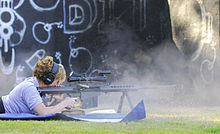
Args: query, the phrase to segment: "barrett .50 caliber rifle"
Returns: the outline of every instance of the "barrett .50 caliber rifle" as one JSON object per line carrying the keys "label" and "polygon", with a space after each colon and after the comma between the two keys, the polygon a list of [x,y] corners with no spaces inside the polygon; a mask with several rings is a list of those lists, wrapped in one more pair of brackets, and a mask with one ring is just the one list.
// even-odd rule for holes
{"label": "barrett .50 caliber rifle", "polygon": [[42,94],[57,94],[64,93],[70,96],[79,97],[83,104],[82,104],[84,108],[88,108],[95,107],[98,105],[97,99],[93,100],[101,93],[120,92],[122,93],[119,104],[117,113],[120,113],[122,108],[123,102],[125,98],[126,97],[130,106],[130,108],[133,108],[133,105],[131,100],[128,94],[128,92],[136,91],[140,89],[144,89],[144,87],[141,87],[129,85],[113,85],[95,86],[91,86],[83,84],[78,84],[73,86],[57,87],[39,87],[37,88],[41,95]]}
{"label": "barrett .50 caliber rifle", "polygon": [[[97,107],[98,105],[98,96],[102,93],[119,92],[123,93],[122,94],[120,98],[119,104],[117,112],[120,113],[121,111],[124,99],[127,98],[127,100],[131,109],[133,108],[133,105],[131,100],[127,92],[131,92],[136,91],[142,89],[152,89],[159,88],[156,86],[145,86],[123,85],[113,85],[109,83],[106,83],[108,79],[106,75],[104,74],[109,74],[109,71],[103,71],[100,76],[90,77],[69,77],[67,80],[69,83],[74,82],[74,85],[70,86],[58,87],[38,87],[37,89],[40,93],[41,95],[48,94],[57,94],[64,93],[70,96],[75,97],[79,97],[82,102],[82,107],[85,108]],[[96,83],[101,82],[101,85]],[[96,82],[95,84],[93,83]]]}

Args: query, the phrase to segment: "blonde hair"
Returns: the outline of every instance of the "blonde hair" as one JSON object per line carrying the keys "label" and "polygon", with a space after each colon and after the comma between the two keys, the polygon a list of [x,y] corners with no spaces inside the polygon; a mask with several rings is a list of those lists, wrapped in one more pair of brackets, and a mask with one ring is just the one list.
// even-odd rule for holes
{"label": "blonde hair", "polygon": [[[43,77],[46,72],[50,72],[52,70],[53,64],[54,60],[53,62],[53,57],[49,56],[44,57],[46,58],[41,58],[37,63],[35,66],[33,73],[33,77],[34,75],[38,80],[42,80]],[[58,83],[63,83],[65,81],[66,77],[66,73],[64,68],[62,64],[58,64],[59,66],[59,70],[57,74],[56,75],[55,80],[57,80],[60,82]]]}

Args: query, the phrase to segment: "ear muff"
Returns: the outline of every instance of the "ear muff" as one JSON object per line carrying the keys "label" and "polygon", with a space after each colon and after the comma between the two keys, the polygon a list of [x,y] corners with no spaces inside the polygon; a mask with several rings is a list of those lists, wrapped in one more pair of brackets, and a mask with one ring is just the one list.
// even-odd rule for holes
{"label": "ear muff", "polygon": [[53,83],[55,79],[57,72],[58,74],[59,69],[59,65],[57,63],[53,62],[53,66],[51,70],[52,71],[47,72],[43,75],[42,80],[46,85],[49,85]]}

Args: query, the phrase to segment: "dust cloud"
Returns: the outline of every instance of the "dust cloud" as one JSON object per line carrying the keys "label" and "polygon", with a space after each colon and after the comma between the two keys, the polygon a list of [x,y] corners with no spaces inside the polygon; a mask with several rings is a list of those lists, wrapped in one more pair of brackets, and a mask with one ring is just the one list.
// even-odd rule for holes
{"label": "dust cloud", "polygon": [[[174,41],[170,40],[165,40],[151,48],[146,44],[139,40],[135,33],[125,25],[121,25],[120,28],[109,27],[105,29],[107,38],[109,42],[106,53],[104,52],[107,58],[108,67],[112,69],[115,76],[115,81],[111,84],[132,85],[145,87],[147,88],[128,93],[134,106],[143,99],[148,108],[157,107],[195,107],[214,106],[218,106],[220,101],[218,95],[220,92],[218,89],[218,78],[215,78],[211,83],[207,83],[202,80],[200,70],[201,66],[201,62],[194,62],[188,58],[179,50]],[[113,107],[117,109],[121,94],[119,93],[108,93],[100,97],[99,102],[103,107]],[[125,109],[129,109],[128,102],[125,97],[124,104]],[[218,77],[220,73],[215,71],[214,77]],[[210,77],[210,72],[208,72],[206,77]]]}

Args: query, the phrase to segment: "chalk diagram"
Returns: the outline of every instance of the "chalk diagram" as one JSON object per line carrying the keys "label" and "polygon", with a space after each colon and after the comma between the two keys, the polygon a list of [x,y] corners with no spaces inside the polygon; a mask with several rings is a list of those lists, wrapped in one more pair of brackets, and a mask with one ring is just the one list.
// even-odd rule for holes
{"label": "chalk diagram", "polygon": [[55,57],[59,62],[59,64],[62,64],[62,61],[61,56],[62,56],[61,52],[57,51],[55,55]]}
{"label": "chalk diagram", "polygon": [[[193,85],[199,86],[209,84],[214,81],[214,68],[216,60],[217,52],[216,47],[216,43],[214,39],[214,34],[213,25],[214,27],[213,15],[206,10],[205,5],[202,0],[197,0],[189,1],[185,0],[183,1],[172,1],[173,5],[173,18],[174,16],[173,22],[174,26],[173,27],[174,36],[173,37],[179,50],[182,51],[191,61],[190,68],[194,73],[194,71],[198,73],[197,79],[193,78],[196,76],[192,76],[195,84]],[[198,64],[198,69],[197,67]]]}
{"label": "chalk diagram", "polygon": [[[51,35],[52,26],[56,25],[58,29],[59,28],[62,28],[63,26],[62,22],[58,22],[48,23],[38,21],[38,22],[35,23],[32,28],[32,31],[34,39],[41,44],[46,44],[50,41]],[[47,33],[47,39],[45,40],[40,39],[36,34],[36,30],[37,26],[42,26],[44,31],[48,32]]]}
{"label": "chalk diagram", "polygon": [[44,11],[50,11],[56,9],[60,1],[61,0],[56,0],[56,1],[53,6],[45,8],[42,7],[36,4],[34,0],[29,0],[30,3],[34,9],[41,12]]}
{"label": "chalk diagram", "polygon": [[97,18],[97,5],[95,0],[77,0],[71,1],[63,0],[63,4],[64,22],[64,33],[67,34],[71,34],[82,33],[86,31],[92,27]]}
{"label": "chalk diagram", "polygon": [[204,57],[207,58],[203,60],[200,66],[200,75],[203,81],[207,84],[211,83],[214,79],[214,65],[216,61],[216,54],[217,56],[216,47],[216,43],[213,39],[213,17],[210,13],[206,11],[204,5],[201,0],[197,0],[200,6],[202,19],[202,30],[201,34],[202,40],[201,38],[200,44],[198,50],[194,53],[196,54],[194,58],[191,60],[195,61],[201,54],[202,49],[204,49],[205,53],[208,56]]}
{"label": "chalk diagram", "polygon": [[[75,48],[72,46],[77,38],[76,35],[78,33],[82,33],[86,31],[90,28],[91,28],[95,21],[97,17],[97,7],[96,0],[77,0],[71,1],[63,0],[63,17],[64,15],[63,21],[49,23],[40,21],[36,21],[32,27],[32,33],[35,40],[39,43],[43,45],[44,45],[48,44],[51,38],[51,31],[55,25],[57,29],[58,28],[63,29],[63,33],[66,34],[70,34],[69,41],[70,54],[68,59],[69,67],[73,74],[79,76],[79,75],[83,75],[88,73],[92,67],[92,55],[90,51],[87,48],[83,47],[79,47]],[[35,10],[42,12],[46,11],[50,11],[56,9],[60,1],[58,0],[56,1],[52,7],[50,7],[44,8],[36,4],[34,0],[30,0],[29,2]],[[78,68],[77,63],[83,63],[78,60],[80,56],[88,57],[89,61],[90,62],[85,62],[85,66],[89,66],[81,72],[76,72],[76,68]],[[47,33],[47,38],[43,40],[37,35],[37,30],[43,31]],[[55,56],[59,63],[62,63],[61,56],[62,56],[61,52],[56,52]],[[88,65],[86,64],[89,63]]]}
{"label": "chalk diagram", "polygon": [[[0,66],[1,70],[4,74],[9,75],[11,74],[14,68],[15,60],[15,49],[14,47],[19,45],[22,42],[26,28],[26,24],[24,20],[16,11],[16,9],[17,9],[23,4],[24,0],[20,0],[14,7],[13,2],[13,0],[0,0],[0,49],[1,47],[0,56]],[[5,66],[5,64],[3,61],[3,54],[6,55],[8,54],[9,57],[11,57],[11,61],[6,61],[10,64],[7,66]],[[11,54],[8,53],[12,52],[11,53]]]}
{"label": "chalk diagram", "polygon": [[[67,34],[73,34],[82,33],[86,31],[90,28],[91,28],[97,17],[97,6],[95,0],[94,0],[91,2],[87,1],[89,0],[84,0],[66,1],[64,0],[63,2],[64,22],[64,33]],[[75,43],[76,37],[77,36],[70,36],[69,43],[70,52],[69,61],[69,66],[74,75],[81,76],[81,75],[85,75],[90,71],[92,67],[92,63],[93,59],[91,52],[86,48],[82,47],[78,47],[76,48],[72,47],[72,44]],[[84,53],[84,56],[88,57],[89,61],[90,62],[87,62],[85,59],[85,63],[88,63],[87,68],[83,70],[85,70],[86,71],[79,72],[75,71],[74,66],[75,68],[74,64],[78,57],[79,60],[79,55],[83,53]],[[79,61],[78,63],[81,63],[82,61],[81,62]],[[77,68],[77,63],[76,65]]]}
{"label": "chalk diagram", "polygon": [[[93,58],[91,52],[87,49],[83,47],[78,47],[76,48],[72,47],[72,44],[74,44],[76,39],[76,37],[75,36],[71,36],[69,40],[70,55],[69,58],[69,66],[71,70],[71,72],[74,72],[72,73],[78,76],[86,75],[91,69],[92,67],[92,62]],[[80,54],[80,52],[85,54],[83,55],[84,57],[86,53],[89,60],[89,62],[86,61],[88,60],[86,60],[83,62],[89,63],[87,69],[84,70],[86,71],[80,72],[75,71],[74,67],[76,67],[77,69],[78,65],[77,64],[73,64],[76,63],[73,61],[76,61]],[[77,61],[80,63],[83,61],[79,61]]]}

